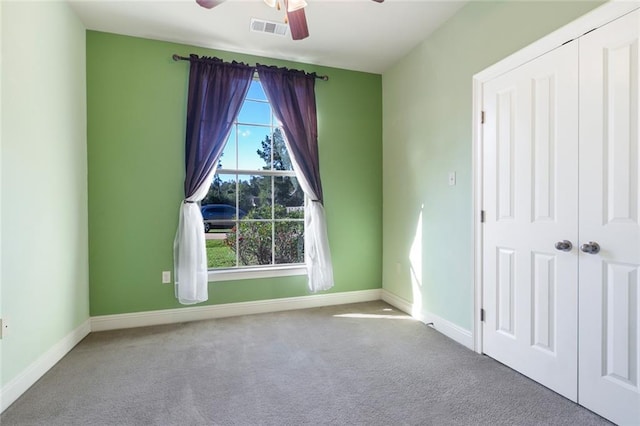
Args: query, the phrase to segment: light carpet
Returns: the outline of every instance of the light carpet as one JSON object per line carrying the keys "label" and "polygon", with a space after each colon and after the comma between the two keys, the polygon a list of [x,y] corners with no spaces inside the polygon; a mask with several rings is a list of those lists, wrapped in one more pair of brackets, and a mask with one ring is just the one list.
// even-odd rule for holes
{"label": "light carpet", "polygon": [[90,334],[40,380],[0,416],[1,426],[20,425],[602,425],[610,423],[600,417],[489,358],[475,353],[383,302],[367,303],[229,318]]}

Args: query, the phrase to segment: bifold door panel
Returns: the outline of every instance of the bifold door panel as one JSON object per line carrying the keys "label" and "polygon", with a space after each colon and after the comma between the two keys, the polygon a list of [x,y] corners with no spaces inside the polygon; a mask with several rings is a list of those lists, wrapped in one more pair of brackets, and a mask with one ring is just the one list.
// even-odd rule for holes
{"label": "bifold door panel", "polygon": [[640,248],[638,123],[639,119],[640,75],[639,42],[640,12],[635,12],[580,38],[580,218],[580,236],[584,243],[595,242],[601,249],[597,254],[579,252],[579,401],[588,408],[620,424],[640,424]]}
{"label": "bifold door panel", "polygon": [[569,251],[555,249],[559,239],[577,243],[578,175],[577,141],[578,117],[576,106],[578,99],[578,49],[576,44],[569,44],[489,82],[483,88],[485,118],[484,133],[484,209],[486,213],[484,228],[484,307],[486,314],[483,330],[483,349],[486,354],[510,366],[572,400],[577,401],[577,260],[574,249]]}

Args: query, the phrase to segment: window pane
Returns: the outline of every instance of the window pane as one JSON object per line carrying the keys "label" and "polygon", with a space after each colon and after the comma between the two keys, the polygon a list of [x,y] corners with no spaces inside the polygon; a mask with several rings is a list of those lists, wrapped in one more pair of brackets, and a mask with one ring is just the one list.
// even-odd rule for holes
{"label": "window pane", "polygon": [[248,99],[267,100],[266,95],[260,82],[255,80],[250,84],[250,87],[246,99]]}
{"label": "window pane", "polygon": [[[202,214],[205,225],[205,230],[207,230],[207,225],[210,230],[215,230],[219,229],[226,230],[230,229],[236,225],[237,216],[235,207],[224,205],[207,205],[202,208]],[[222,207],[217,209],[206,208],[213,206]],[[240,216],[242,216],[242,212],[240,212]]]}
{"label": "window pane", "polygon": [[304,218],[304,193],[298,183],[297,178],[288,176],[276,176],[274,179],[274,194],[275,218]]}
{"label": "window pane", "polygon": [[208,268],[227,268],[236,266],[236,257],[235,252],[227,242],[227,234],[207,234],[206,239],[206,247],[208,263]]}
{"label": "window pane", "polygon": [[304,260],[304,226],[303,222],[295,221],[275,222],[275,264],[302,263]]}
{"label": "window pane", "polygon": [[[207,223],[211,224],[210,228],[221,228],[221,226],[213,226],[216,220],[226,222],[234,220],[233,214],[228,214],[227,208],[232,209],[232,213],[235,212],[236,200],[236,175],[222,174],[217,173],[214,178],[207,194],[201,202],[201,211],[205,224],[205,231]],[[226,227],[230,228],[233,224]]]}
{"label": "window pane", "polygon": [[240,222],[238,228],[239,259],[240,266],[263,265],[267,265],[272,263],[272,222]]}
{"label": "window pane", "polygon": [[245,170],[259,170],[270,169],[271,159],[271,138],[269,128],[257,126],[238,125],[238,157],[238,169]]}
{"label": "window pane", "polygon": [[278,170],[293,170],[290,157],[288,152],[286,146],[284,139],[284,134],[280,128],[275,128],[273,135],[273,149],[274,153],[273,158],[273,169]]}
{"label": "window pane", "polygon": [[271,195],[272,177],[268,176],[252,176],[240,175],[239,180],[239,203],[241,219],[272,219],[272,202]]}
{"label": "window pane", "polygon": [[237,169],[236,152],[236,136],[237,126],[234,125],[227,140],[226,144],[220,158],[218,162],[217,168],[232,169]]}
{"label": "window pane", "polygon": [[264,102],[258,102],[246,100],[243,105],[240,111],[237,119],[238,123],[244,123],[270,125],[271,123],[271,108],[269,104]]}

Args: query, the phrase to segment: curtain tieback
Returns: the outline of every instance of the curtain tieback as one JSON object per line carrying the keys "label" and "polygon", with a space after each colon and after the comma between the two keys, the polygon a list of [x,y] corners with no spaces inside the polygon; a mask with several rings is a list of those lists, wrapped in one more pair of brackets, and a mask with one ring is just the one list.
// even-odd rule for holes
{"label": "curtain tieback", "polygon": [[196,203],[196,201],[193,201],[183,200],[184,205],[185,204],[189,204]]}

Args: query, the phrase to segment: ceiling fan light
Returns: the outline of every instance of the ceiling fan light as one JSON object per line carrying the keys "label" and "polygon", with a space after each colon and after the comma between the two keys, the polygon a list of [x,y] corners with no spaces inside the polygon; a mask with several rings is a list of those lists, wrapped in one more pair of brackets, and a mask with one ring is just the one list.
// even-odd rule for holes
{"label": "ceiling fan light", "polygon": [[275,8],[276,6],[277,0],[264,0],[264,3],[268,5],[270,7]]}
{"label": "ceiling fan light", "polygon": [[211,9],[217,6],[218,6],[224,2],[224,0],[196,0],[197,4],[204,8]]}
{"label": "ceiling fan light", "polygon": [[287,9],[288,12],[292,12],[303,8],[307,6],[307,4],[305,0],[288,0],[288,4]]}

